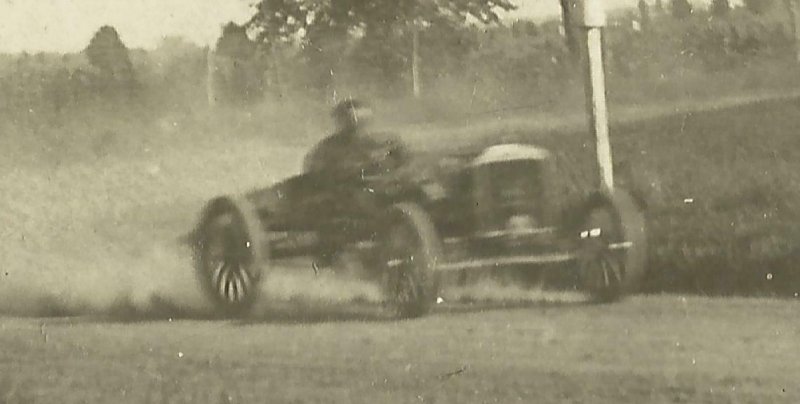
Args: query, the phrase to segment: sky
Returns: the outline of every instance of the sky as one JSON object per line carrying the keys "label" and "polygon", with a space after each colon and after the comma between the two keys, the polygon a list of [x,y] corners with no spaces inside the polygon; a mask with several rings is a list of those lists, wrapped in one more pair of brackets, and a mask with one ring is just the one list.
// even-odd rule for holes
{"label": "sky", "polygon": [[[213,43],[220,33],[222,25],[229,21],[244,22],[253,13],[249,5],[255,0],[0,0],[0,53],[14,53],[24,51],[31,53],[43,51],[54,52],[75,52],[84,49],[94,32],[102,25],[111,25],[115,27],[124,43],[130,48],[154,48],[167,36],[181,36],[200,45]],[[505,18],[532,18],[537,19],[559,15],[558,0],[516,0],[519,9]],[[636,0],[605,0],[609,7],[630,6],[635,5]]]}

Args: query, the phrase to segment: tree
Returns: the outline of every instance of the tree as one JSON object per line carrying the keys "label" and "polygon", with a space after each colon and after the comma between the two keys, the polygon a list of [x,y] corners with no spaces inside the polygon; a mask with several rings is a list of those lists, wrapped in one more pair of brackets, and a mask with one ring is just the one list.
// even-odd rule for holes
{"label": "tree", "polygon": [[292,40],[309,34],[313,31],[323,29],[331,33],[346,33],[356,30],[389,30],[395,27],[416,23],[423,25],[438,23],[444,20],[463,24],[469,17],[485,24],[499,22],[498,10],[511,10],[516,8],[510,0],[471,0],[449,1],[425,0],[332,0],[328,1],[306,0],[260,0],[256,5],[256,13],[246,25],[257,30],[261,41]]}
{"label": "tree", "polygon": [[573,61],[577,61],[579,58],[581,53],[579,35],[579,31],[577,21],[574,21],[575,17],[574,13],[577,9],[578,4],[578,0],[559,0],[560,4],[565,41],[567,47],[573,57]]}
{"label": "tree", "polygon": [[129,94],[134,88],[135,79],[128,49],[121,40],[115,28],[111,26],[102,26],[95,34],[85,50],[90,65],[96,69],[98,83],[101,91],[106,90],[113,92],[120,90]]}
{"label": "tree", "polygon": [[232,22],[230,22],[223,27],[222,33],[216,44],[216,50],[217,54],[228,57],[245,60],[253,57],[256,50],[256,44],[247,35],[246,27]]}
{"label": "tree", "polygon": [[719,17],[723,17],[729,14],[731,8],[729,0],[713,0],[710,9],[712,15]]}
{"label": "tree", "polygon": [[[156,48],[148,52],[147,57],[149,69],[138,73],[137,76],[147,83],[151,94],[158,94],[153,100],[169,102],[173,100],[182,100],[198,98],[207,83],[208,72],[207,67],[207,50],[180,36],[166,36],[160,42]],[[144,72],[150,73],[149,77],[141,77]]]}
{"label": "tree", "polygon": [[642,30],[648,30],[650,23],[650,19],[649,8],[645,0],[639,0],[637,7],[639,11],[640,16],[640,22]]}
{"label": "tree", "polygon": [[405,71],[412,54],[412,34],[415,30],[442,24],[461,26],[472,20],[487,24],[499,21],[498,10],[510,10],[516,7],[508,0],[467,0],[451,1],[429,0],[332,0],[328,1],[308,0],[260,0],[256,5],[256,13],[245,26],[257,33],[258,42],[273,45],[277,43],[299,43],[308,61],[307,65],[318,71],[317,76],[324,80],[330,80],[337,61],[341,60],[344,48],[349,46],[356,52],[361,54],[360,59],[369,61],[371,68],[376,68],[384,80],[396,80],[399,73]]}
{"label": "tree", "polygon": [[688,0],[672,0],[671,7],[672,14],[674,18],[679,19],[686,19],[692,14],[693,10],[692,6]]}
{"label": "tree", "polygon": [[222,33],[216,44],[215,52],[217,56],[216,60],[218,77],[224,100],[235,102],[251,101],[261,97],[263,93],[263,70],[259,62],[257,44],[248,37],[246,26],[230,22],[223,27]]}

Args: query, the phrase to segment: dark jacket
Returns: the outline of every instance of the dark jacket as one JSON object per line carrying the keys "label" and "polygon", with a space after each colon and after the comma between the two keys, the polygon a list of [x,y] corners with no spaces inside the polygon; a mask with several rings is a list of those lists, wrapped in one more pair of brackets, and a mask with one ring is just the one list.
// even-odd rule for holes
{"label": "dark jacket", "polygon": [[342,132],[329,136],[314,147],[307,155],[304,162],[304,172],[308,173],[313,172],[320,173],[338,182],[363,179],[363,177],[378,175],[397,166],[404,164],[408,157],[405,147],[397,141],[380,141],[374,140],[372,135],[357,136],[352,133]]}

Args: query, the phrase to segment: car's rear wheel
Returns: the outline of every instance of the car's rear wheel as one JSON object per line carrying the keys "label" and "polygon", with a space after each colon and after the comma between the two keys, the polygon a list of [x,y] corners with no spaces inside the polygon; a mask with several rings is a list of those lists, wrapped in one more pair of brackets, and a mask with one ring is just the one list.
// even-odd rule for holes
{"label": "car's rear wheel", "polygon": [[264,247],[262,226],[256,215],[255,209],[247,200],[222,197],[211,201],[204,210],[197,231],[195,249],[195,272],[202,288],[211,301],[217,314],[228,316],[241,316],[246,314],[256,301],[259,291],[262,267],[266,258]]}
{"label": "car's rear wheel", "polygon": [[579,277],[582,288],[596,301],[605,302],[617,300],[625,294],[637,291],[643,276],[646,258],[646,232],[643,212],[628,193],[623,190],[617,190],[612,197],[590,206],[584,214],[579,233],[578,264]]}
{"label": "car's rear wheel", "polygon": [[390,212],[388,224],[379,246],[380,261],[384,275],[384,283],[387,307],[396,316],[402,318],[418,317],[428,313],[438,297],[439,285],[439,277],[436,271],[436,265],[441,256],[441,243],[430,216],[418,205],[411,203],[400,203],[393,206]]}

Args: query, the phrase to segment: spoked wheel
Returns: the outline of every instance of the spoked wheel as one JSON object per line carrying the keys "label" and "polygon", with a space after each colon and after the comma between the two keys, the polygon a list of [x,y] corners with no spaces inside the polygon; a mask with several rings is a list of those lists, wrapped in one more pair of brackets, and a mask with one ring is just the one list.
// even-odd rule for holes
{"label": "spoked wheel", "polygon": [[237,316],[245,314],[252,306],[258,295],[262,261],[264,257],[261,227],[255,216],[255,211],[247,201],[220,198],[211,202],[204,212],[198,231],[198,238],[196,246],[196,274],[201,285],[219,313],[228,316]]}
{"label": "spoked wheel", "polygon": [[393,206],[392,218],[382,241],[381,250],[381,263],[383,267],[386,302],[389,310],[399,318],[408,318],[422,316],[428,312],[436,300],[439,286],[438,275],[436,271],[436,262],[441,255],[440,241],[428,214],[417,205],[408,203],[403,203]]}
{"label": "spoked wheel", "polygon": [[578,252],[578,268],[582,287],[598,302],[608,302],[617,300],[625,294],[635,292],[642,278],[646,257],[646,244],[644,215],[627,192],[618,190],[608,203],[596,205],[585,214],[580,231],[580,246]]}
{"label": "spoked wheel", "polygon": [[621,239],[614,215],[612,210],[608,208],[596,208],[591,211],[587,217],[580,235],[582,244],[579,251],[579,274],[583,288],[597,301],[611,301],[616,300],[621,296],[623,279],[625,275],[624,260],[624,252],[612,249]]}

